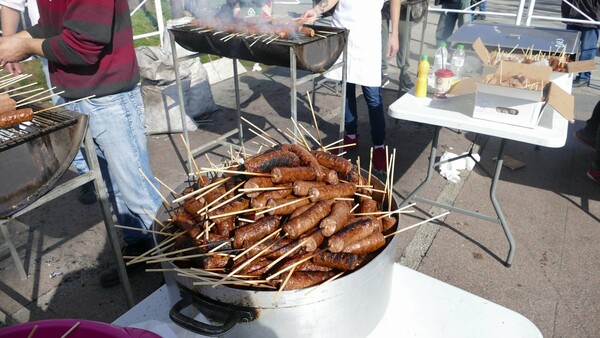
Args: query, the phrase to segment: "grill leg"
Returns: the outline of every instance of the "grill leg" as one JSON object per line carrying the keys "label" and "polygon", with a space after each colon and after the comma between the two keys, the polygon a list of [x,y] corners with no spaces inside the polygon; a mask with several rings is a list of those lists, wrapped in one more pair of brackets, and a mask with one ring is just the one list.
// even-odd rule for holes
{"label": "grill leg", "polygon": [[27,280],[27,275],[24,269],[24,267],[21,261],[17,251],[12,241],[6,225],[4,221],[0,220],[0,231],[1,231],[5,241],[1,246],[0,244],[0,249],[8,248],[13,259],[21,280]]}

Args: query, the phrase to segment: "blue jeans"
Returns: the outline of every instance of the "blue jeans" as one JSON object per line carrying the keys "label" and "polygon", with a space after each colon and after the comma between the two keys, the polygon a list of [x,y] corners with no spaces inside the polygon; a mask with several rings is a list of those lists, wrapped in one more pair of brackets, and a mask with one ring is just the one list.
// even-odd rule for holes
{"label": "blue jeans", "polygon": [[[367,104],[370,119],[372,140],[374,145],[383,145],[385,138],[385,119],[383,105],[380,91],[380,87],[372,87],[362,86],[363,95]],[[346,134],[356,134],[357,132],[358,119],[356,93],[356,85],[352,83],[346,83],[346,98],[345,121]]]}
{"label": "blue jeans", "polygon": [[[94,141],[102,175],[108,191],[110,203],[117,217],[119,224],[144,229],[150,229],[154,220],[143,209],[154,215],[161,202],[160,197],[140,172],[140,168],[154,186],[158,187],[150,168],[144,124],[145,120],[143,103],[139,87],[132,90],[96,98],[88,99],[68,105],[67,109],[90,116],[89,125]],[[148,233],[132,230],[123,230],[124,239],[127,244],[133,244],[149,237]],[[60,101],[66,101],[62,97]]]}
{"label": "blue jeans", "polygon": [[[458,21],[458,27],[461,27],[464,23],[472,21],[472,14],[466,14],[450,12],[441,12],[439,19],[438,24],[436,31],[436,46],[439,46],[440,42],[445,41],[451,36]],[[442,9],[451,9],[458,10],[465,9],[469,7],[471,2],[470,0],[461,0],[460,4],[442,4]]]}
{"label": "blue jeans", "polygon": [[[579,59],[580,61],[589,60],[594,60],[595,56],[596,56],[598,47],[597,47],[599,36],[600,29],[588,27],[584,27],[572,25],[567,25],[567,29],[573,30],[577,30],[581,32],[580,43],[580,50]],[[585,72],[579,73],[577,77],[580,81],[585,82],[589,82],[591,78],[591,72]]]}

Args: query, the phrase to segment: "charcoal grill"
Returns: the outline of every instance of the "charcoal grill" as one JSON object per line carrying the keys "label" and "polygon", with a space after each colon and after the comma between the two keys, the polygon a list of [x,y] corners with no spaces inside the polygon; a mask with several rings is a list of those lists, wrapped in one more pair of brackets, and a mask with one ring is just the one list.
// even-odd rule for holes
{"label": "charcoal grill", "polygon": [[[88,182],[94,181],[104,219],[105,226],[116,257],[120,277],[130,306],[134,305],[133,297],[123,261],[117,236],[108,202],[108,196],[101,175],[91,134],[87,129],[89,116],[58,108],[54,108],[34,115],[33,121],[23,122],[8,128],[0,128],[0,171],[2,175],[0,182],[0,230],[4,238],[4,243],[0,245],[0,250],[9,249],[21,279],[26,279],[27,275],[6,226],[8,222]],[[57,181],[61,178],[72,162],[83,142],[90,171],[56,186]],[[35,112],[48,108],[46,104],[32,104],[28,106]]]}
{"label": "charcoal grill", "polygon": [[[339,136],[343,138],[344,128],[344,123],[346,71],[346,47],[349,31],[345,29],[318,25],[303,25],[315,30],[318,35],[311,37],[295,33],[284,39],[264,36],[259,39],[246,35],[226,37],[233,32],[219,33],[188,23],[173,26],[169,28],[169,33],[179,98],[182,122],[185,118],[185,111],[184,100],[178,68],[179,59],[177,55],[176,43],[194,53],[206,53],[233,59],[233,65],[236,106],[238,125],[237,129],[225,134],[213,141],[193,149],[188,156],[188,166],[191,172],[192,156],[205,150],[217,144],[230,145],[226,140],[237,133],[239,138],[238,150],[243,148],[243,140],[237,64],[238,59],[285,67],[289,67],[291,80],[291,119],[297,122],[297,86],[311,80],[313,84],[312,96],[314,101],[315,84],[314,79],[326,71],[339,67],[343,67],[339,132]],[[312,73],[298,79],[296,70],[304,70]],[[187,129],[184,124],[183,130],[185,141],[189,143],[189,138]],[[341,54],[343,55],[342,62],[335,64]],[[296,134],[296,124],[293,128]],[[185,58],[196,57],[192,55]]]}

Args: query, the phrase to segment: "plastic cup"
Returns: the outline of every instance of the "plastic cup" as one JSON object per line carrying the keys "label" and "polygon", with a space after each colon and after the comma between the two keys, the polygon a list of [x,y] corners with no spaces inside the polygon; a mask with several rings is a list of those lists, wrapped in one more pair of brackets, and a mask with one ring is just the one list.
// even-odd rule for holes
{"label": "plastic cup", "polygon": [[450,90],[452,83],[455,74],[449,69],[441,68],[443,69],[438,69],[435,73],[434,97],[439,98],[446,98],[446,93]]}

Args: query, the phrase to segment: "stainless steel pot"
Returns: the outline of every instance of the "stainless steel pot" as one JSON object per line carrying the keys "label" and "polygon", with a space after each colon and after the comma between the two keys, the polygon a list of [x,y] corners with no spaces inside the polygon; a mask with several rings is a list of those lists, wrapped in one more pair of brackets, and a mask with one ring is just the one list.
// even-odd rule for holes
{"label": "stainless steel pot", "polygon": [[[203,335],[223,335],[227,337],[320,337],[365,337],[375,328],[386,311],[390,298],[394,258],[399,236],[393,236],[379,254],[363,267],[328,284],[297,290],[283,291],[275,301],[276,291],[261,291],[247,290],[222,286],[194,286],[192,280],[168,272],[166,278],[174,278],[186,291],[181,293],[184,298],[172,308],[170,315],[173,321],[187,329]],[[192,303],[207,317],[224,324],[201,323],[182,314],[181,310]],[[375,186],[379,189],[383,189],[382,183],[373,176]],[[172,262],[163,263],[163,268],[176,268]],[[393,209],[398,205],[393,200]],[[189,296],[189,291],[198,297]]]}

